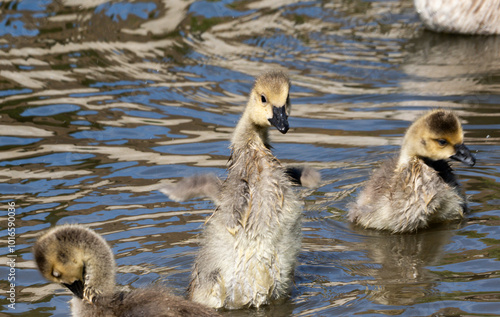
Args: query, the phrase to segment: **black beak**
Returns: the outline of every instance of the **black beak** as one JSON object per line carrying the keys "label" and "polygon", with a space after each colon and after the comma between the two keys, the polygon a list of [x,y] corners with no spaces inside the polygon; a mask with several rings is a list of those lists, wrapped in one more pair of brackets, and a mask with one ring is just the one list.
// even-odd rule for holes
{"label": "black beak", "polygon": [[273,117],[270,119],[268,119],[270,123],[278,129],[281,133],[286,134],[289,128],[288,120],[287,119],[288,117],[286,113],[286,106],[278,107],[273,106]]}
{"label": "black beak", "polygon": [[457,145],[455,146],[456,152],[455,154],[450,157],[450,158],[461,162],[469,166],[474,166],[476,160],[475,158],[467,147],[462,143],[463,144]]}
{"label": "black beak", "polygon": [[82,281],[78,280],[77,280],[71,284],[62,283],[62,285],[63,285],[69,289],[74,295],[81,299],[83,299],[83,294],[84,286]]}

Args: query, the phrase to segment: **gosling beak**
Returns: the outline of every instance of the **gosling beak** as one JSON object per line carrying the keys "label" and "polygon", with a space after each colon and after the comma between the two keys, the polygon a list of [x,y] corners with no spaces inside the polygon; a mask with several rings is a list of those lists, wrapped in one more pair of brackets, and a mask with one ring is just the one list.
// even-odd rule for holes
{"label": "gosling beak", "polygon": [[79,280],[77,280],[71,284],[62,283],[62,285],[63,285],[69,289],[74,295],[81,299],[83,299],[83,295],[84,287],[83,282]]}
{"label": "gosling beak", "polygon": [[284,106],[279,107],[273,106],[273,117],[270,119],[268,119],[270,123],[278,129],[281,133],[286,134],[289,128],[288,119],[287,121],[286,107]]}
{"label": "gosling beak", "polygon": [[457,145],[455,146],[456,152],[455,154],[450,157],[450,158],[461,162],[469,166],[474,166],[476,160],[475,158],[467,147],[462,143],[463,144]]}

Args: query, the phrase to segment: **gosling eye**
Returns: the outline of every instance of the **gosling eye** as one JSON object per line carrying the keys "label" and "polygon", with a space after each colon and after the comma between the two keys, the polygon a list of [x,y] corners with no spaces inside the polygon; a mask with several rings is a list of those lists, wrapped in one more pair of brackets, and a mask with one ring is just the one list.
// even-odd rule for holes
{"label": "gosling eye", "polygon": [[444,139],[438,139],[436,140],[440,146],[444,146],[449,143]]}
{"label": "gosling eye", "polygon": [[266,98],[262,93],[261,98],[261,102],[263,103],[267,103],[267,99]]}

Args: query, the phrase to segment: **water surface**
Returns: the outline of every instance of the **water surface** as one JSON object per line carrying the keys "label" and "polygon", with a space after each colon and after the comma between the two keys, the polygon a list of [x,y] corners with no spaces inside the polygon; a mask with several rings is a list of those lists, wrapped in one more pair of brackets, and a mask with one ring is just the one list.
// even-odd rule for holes
{"label": "water surface", "polygon": [[[244,106],[254,77],[270,68],[288,71],[292,81],[290,130],[285,136],[271,130],[275,155],[285,164],[306,165],[322,170],[323,182],[317,189],[297,189],[304,202],[304,239],[291,296],[284,304],[253,310],[230,312],[227,316],[385,316],[476,315],[499,316],[500,168],[500,37],[467,37],[424,32],[410,0],[392,1],[190,1],[103,1],[4,1],[0,6],[0,200],[3,212],[0,221],[2,241],[6,243],[8,202],[16,204],[16,310],[1,305],[2,312],[23,316],[68,316],[70,292],[44,280],[35,267],[30,249],[39,233],[55,224],[82,223],[107,238],[117,259],[117,283],[134,289],[158,282],[169,286],[175,294],[184,295],[197,246],[196,239],[214,205],[201,199],[183,203],[172,202],[158,190],[183,176],[212,172],[224,177],[230,136]],[[464,222],[437,227],[411,235],[392,235],[357,229],[346,221],[347,204],[355,199],[361,187],[380,161],[397,153],[401,139],[409,123],[429,108],[451,108],[462,117],[466,142],[478,158],[474,168],[454,164],[464,190],[470,198],[471,213]],[[0,289],[8,290],[8,267],[0,266]],[[6,264],[8,248],[0,248],[2,263]]]}

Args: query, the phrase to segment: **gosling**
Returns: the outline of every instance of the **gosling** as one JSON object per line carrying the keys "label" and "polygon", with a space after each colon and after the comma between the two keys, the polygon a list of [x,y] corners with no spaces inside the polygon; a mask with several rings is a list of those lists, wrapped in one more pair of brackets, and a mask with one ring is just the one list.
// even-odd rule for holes
{"label": "gosling", "polygon": [[438,32],[485,35],[490,34],[500,34],[500,0],[414,0],[415,7],[422,21],[427,29]]}
{"label": "gosling", "polygon": [[195,261],[188,292],[190,300],[215,308],[237,309],[264,305],[285,297],[290,289],[297,256],[301,246],[301,206],[292,189],[292,181],[279,161],[272,155],[269,143],[268,130],[272,124],[284,135],[289,129],[288,118],[290,107],[289,95],[290,83],[288,77],[282,72],[273,71],[260,76],[255,82],[246,107],[235,129],[230,145],[231,153],[228,165],[228,176],[221,186],[216,208],[212,216],[207,220],[205,229],[201,237],[201,248]]}
{"label": "gosling", "polygon": [[39,270],[47,280],[59,283],[68,288],[74,295],[71,301],[72,316],[91,317],[113,317],[126,316],[130,317],[149,316],[162,316],[166,317],[183,316],[219,316],[217,313],[203,306],[172,295],[165,289],[158,286],[145,289],[137,289],[130,292],[115,291],[115,263],[113,253],[104,239],[93,231],[79,225],[62,225],[50,229],[39,238],[33,248],[34,257]]}
{"label": "gosling", "polygon": [[349,220],[363,227],[400,233],[413,232],[426,227],[433,223],[438,223],[463,218],[467,203],[461,193],[457,179],[447,161],[448,158],[460,161],[472,167],[475,163],[475,158],[464,144],[462,127],[456,115],[446,110],[433,110],[418,119],[410,126],[405,135],[399,157],[385,162],[372,176],[359,196],[355,204],[351,205],[348,214]]}

